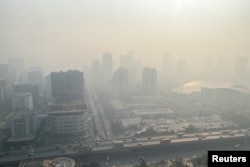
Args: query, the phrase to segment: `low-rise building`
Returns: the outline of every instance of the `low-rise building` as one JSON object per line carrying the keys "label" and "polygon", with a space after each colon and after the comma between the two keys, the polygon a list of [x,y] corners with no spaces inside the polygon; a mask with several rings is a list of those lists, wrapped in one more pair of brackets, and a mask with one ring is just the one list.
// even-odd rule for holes
{"label": "low-rise building", "polygon": [[25,111],[27,112],[17,112],[10,120],[11,136],[8,140],[8,143],[13,145],[25,143],[26,142],[30,144],[29,142],[34,140],[36,132],[37,132],[38,126],[36,119],[36,114],[32,113]]}
{"label": "low-rise building", "polygon": [[63,136],[77,136],[86,135],[87,125],[88,120],[87,118],[87,114],[86,110],[74,109],[68,109],[66,110],[49,111],[48,113],[48,116],[49,126],[52,134]]}

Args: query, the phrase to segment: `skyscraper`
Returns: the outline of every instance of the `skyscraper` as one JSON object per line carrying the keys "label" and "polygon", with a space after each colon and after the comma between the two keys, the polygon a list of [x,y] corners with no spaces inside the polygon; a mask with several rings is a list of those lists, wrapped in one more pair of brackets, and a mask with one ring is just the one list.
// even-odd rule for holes
{"label": "skyscraper", "polygon": [[148,94],[146,93],[155,93],[157,88],[157,72],[155,68],[144,67],[143,71],[142,80],[142,84],[144,92],[144,93]]}
{"label": "skyscraper", "polygon": [[66,99],[75,99],[73,98],[80,99],[84,100],[84,81],[83,72],[82,72],[75,70],[69,70],[71,71],[63,72],[52,72],[51,75],[51,88],[52,96],[53,98]]}
{"label": "skyscraper", "polygon": [[102,66],[103,72],[102,70],[103,74],[104,78],[103,77],[104,81],[107,81],[111,79],[112,75],[113,65],[112,58],[112,54],[108,52],[106,52],[103,54],[102,61]]}

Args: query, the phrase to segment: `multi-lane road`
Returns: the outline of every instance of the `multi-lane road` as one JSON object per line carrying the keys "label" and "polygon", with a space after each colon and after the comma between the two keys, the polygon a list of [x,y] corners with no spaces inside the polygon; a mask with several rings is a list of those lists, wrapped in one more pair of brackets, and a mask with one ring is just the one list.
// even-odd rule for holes
{"label": "multi-lane road", "polygon": [[[138,138],[126,138],[114,140],[108,140],[92,141],[79,144],[65,145],[60,145],[51,147],[43,148],[34,148],[35,152],[34,156],[28,156],[28,150],[20,150],[5,152],[0,153],[1,156],[0,161],[0,165],[3,164],[18,161],[27,159],[48,158],[62,156],[85,157],[89,157],[99,155],[103,156],[107,154],[112,154],[115,152],[119,154],[129,151],[146,152],[159,151],[162,147],[167,148],[167,150],[173,150],[173,156],[175,151],[182,148],[186,148],[186,152],[191,151],[192,153],[192,148],[188,149],[191,145],[201,151],[205,149],[209,149],[211,144],[211,149],[216,143],[219,146],[224,146],[233,149],[234,145],[238,144],[245,145],[250,142],[250,136],[248,136],[248,130],[244,129],[239,130],[223,131],[218,131],[206,133],[184,134],[183,136],[173,135],[152,137]],[[169,143],[165,144],[161,144],[161,140],[170,139]]]}

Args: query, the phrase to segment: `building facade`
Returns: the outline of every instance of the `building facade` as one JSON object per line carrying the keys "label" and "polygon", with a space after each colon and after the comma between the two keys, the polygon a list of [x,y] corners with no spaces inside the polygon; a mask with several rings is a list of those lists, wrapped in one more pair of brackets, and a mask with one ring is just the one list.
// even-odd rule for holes
{"label": "building facade", "polygon": [[31,93],[33,102],[34,109],[38,108],[39,102],[39,89],[38,85],[26,84],[16,84],[14,87],[14,92],[17,93]]}
{"label": "building facade", "polygon": [[16,111],[33,111],[34,107],[33,109],[33,101],[31,93],[25,92],[27,93],[15,93],[13,99],[13,110]]}
{"label": "building facade", "polygon": [[37,130],[36,117],[36,115],[29,112],[19,112],[14,115],[14,117],[10,120],[11,132],[11,137],[21,137],[30,136],[34,136]]}
{"label": "building facade", "polygon": [[56,111],[52,111],[48,112],[48,118],[49,124],[52,134],[58,135],[61,136],[69,136],[67,137],[75,136],[79,136],[86,135],[87,127],[88,118],[87,120],[87,114],[86,110],[68,109],[66,110]]}
{"label": "building facade", "polygon": [[82,72],[75,70],[74,71],[70,70],[71,71],[63,72],[52,72],[51,75],[51,87],[52,97],[55,98],[73,98],[84,99],[84,81],[83,72]]}

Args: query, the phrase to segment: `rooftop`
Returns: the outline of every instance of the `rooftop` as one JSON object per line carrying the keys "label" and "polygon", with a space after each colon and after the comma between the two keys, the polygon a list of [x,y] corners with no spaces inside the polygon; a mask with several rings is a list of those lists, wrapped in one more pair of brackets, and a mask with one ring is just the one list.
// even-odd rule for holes
{"label": "rooftop", "polygon": [[115,110],[125,110],[126,109],[122,103],[118,100],[114,99],[111,99],[110,102],[112,106]]}
{"label": "rooftop", "polygon": [[15,137],[11,137],[8,139],[8,143],[15,142],[20,142],[29,141],[33,141],[35,137],[35,135],[29,135],[29,136]]}

